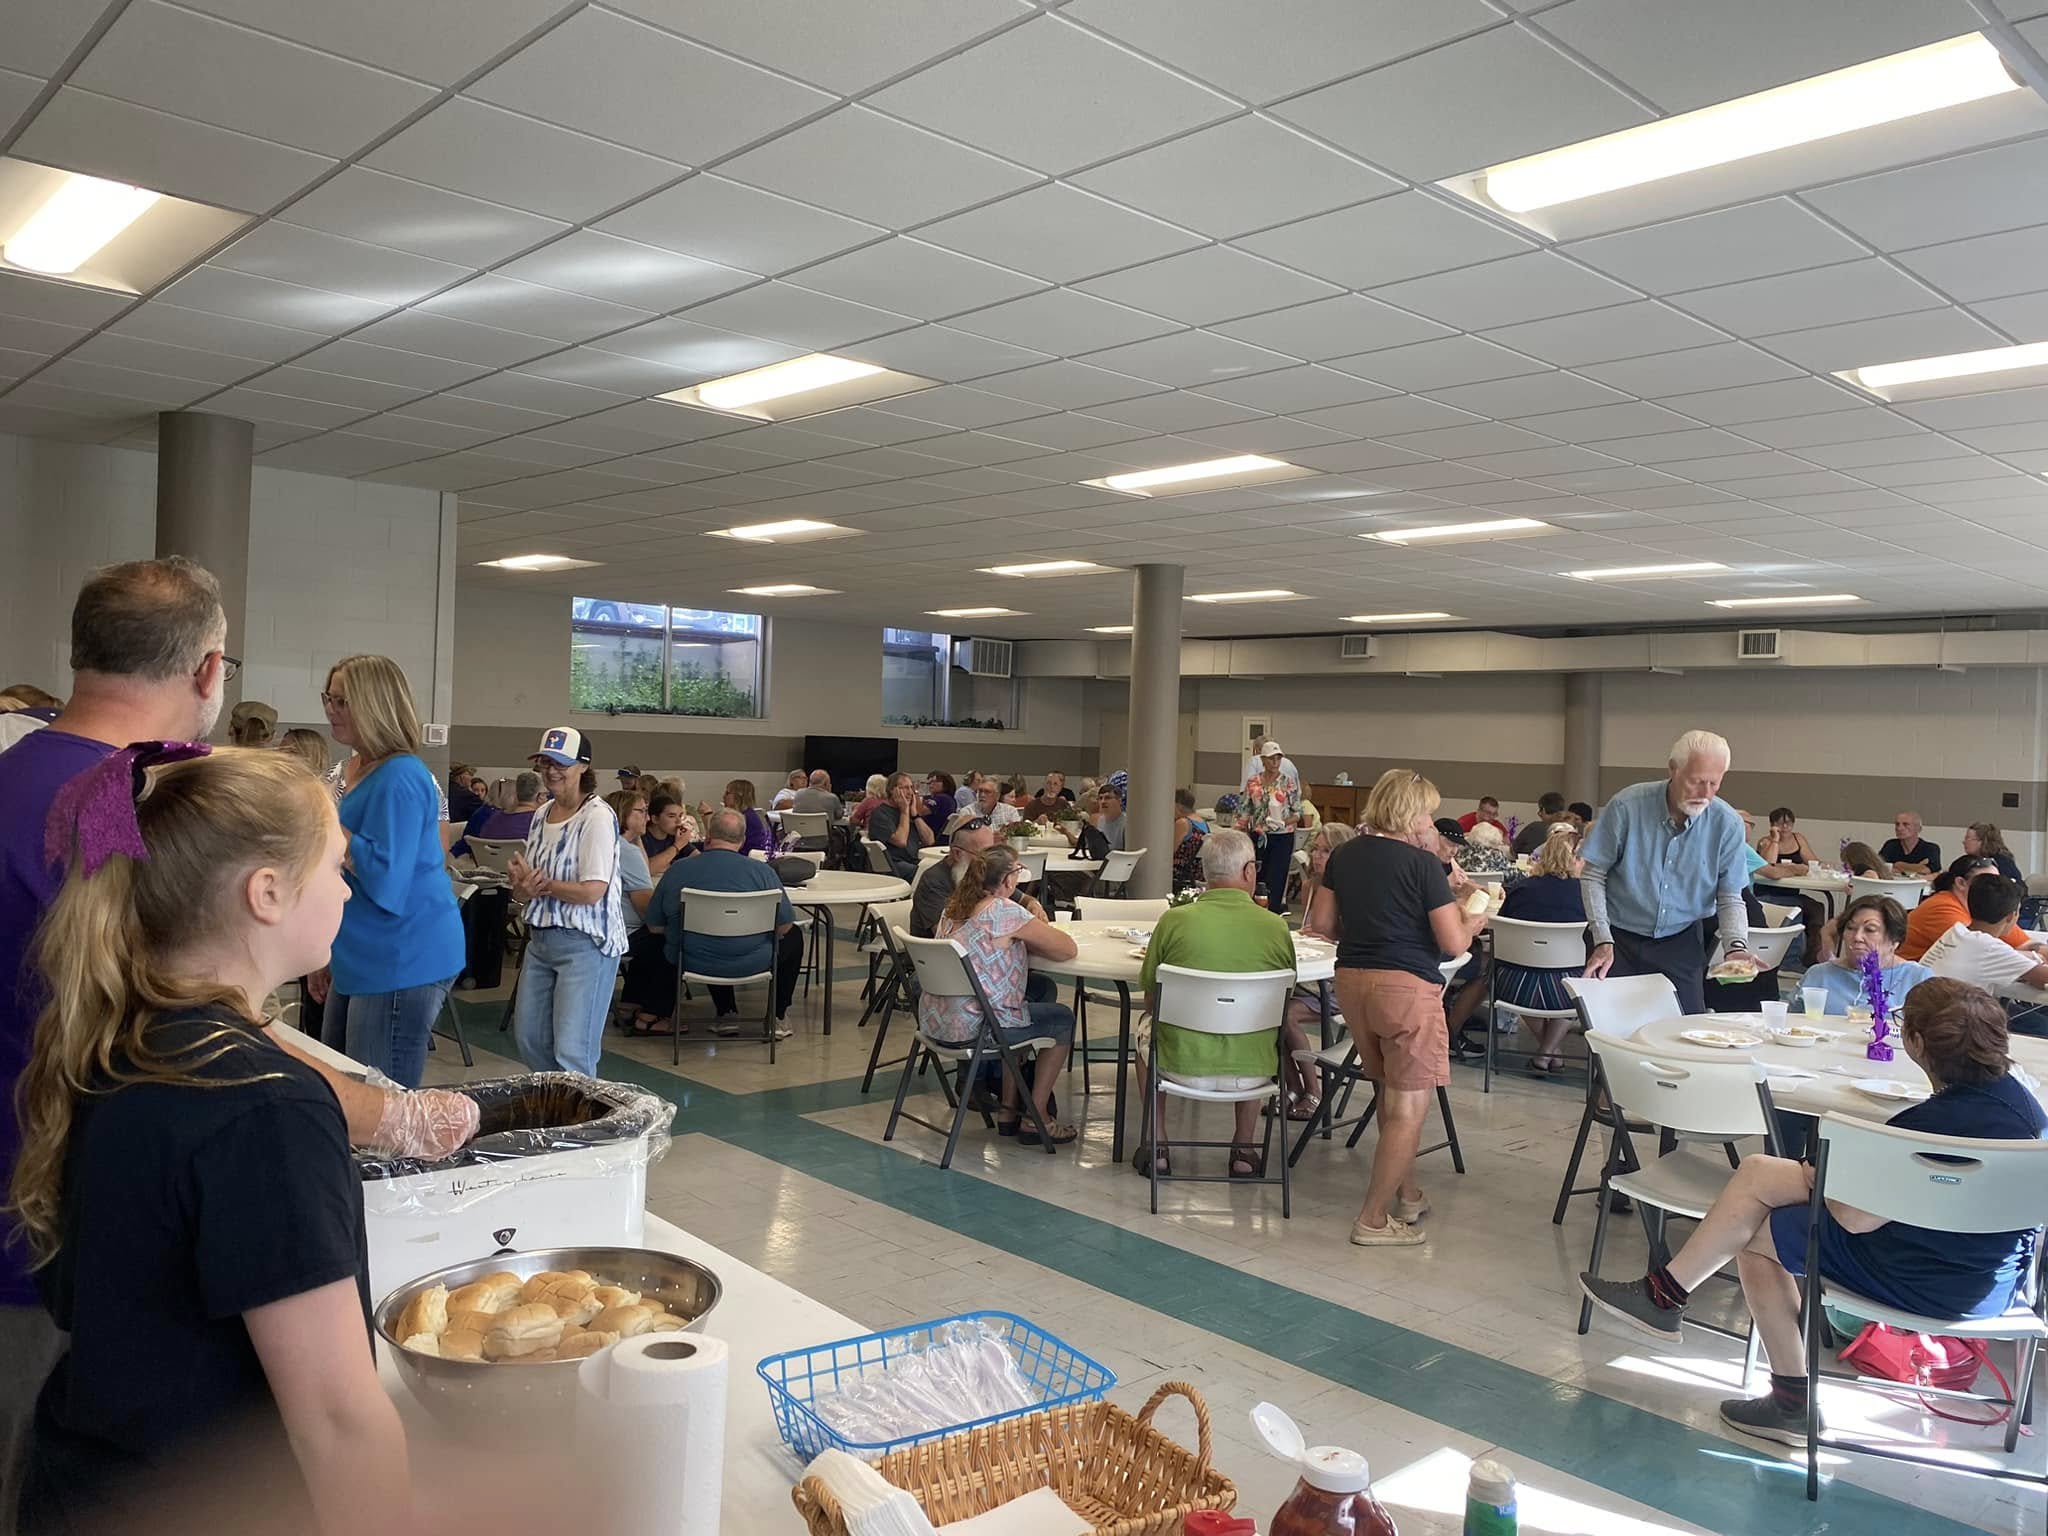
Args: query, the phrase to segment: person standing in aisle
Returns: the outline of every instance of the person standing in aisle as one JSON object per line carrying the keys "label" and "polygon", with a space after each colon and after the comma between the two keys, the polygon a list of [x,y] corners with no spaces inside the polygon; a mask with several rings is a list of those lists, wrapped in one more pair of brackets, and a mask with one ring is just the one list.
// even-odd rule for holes
{"label": "person standing in aisle", "polygon": [[1671,747],[1666,778],[1631,785],[1613,796],[1581,846],[1583,903],[1594,941],[1583,975],[1590,978],[1661,973],[1673,982],[1682,1014],[1705,1013],[1705,974],[1708,952],[1701,924],[1715,915],[1726,964],[1748,976],[1759,969],[1747,946],[1748,919],[1743,895],[1749,883],[1744,826],[1739,814],[1717,796],[1732,759],[1728,742],[1717,734],[1695,729],[1682,735]]}
{"label": "person standing in aisle", "polygon": [[531,823],[524,855],[514,855],[509,876],[514,897],[525,901],[529,938],[518,981],[513,1028],[520,1059],[533,1071],[561,1070],[595,1076],[619,961],[628,944],[619,899],[618,823],[610,806],[597,796],[590,741],[573,727],[548,728],[533,759],[551,799]]}
{"label": "person standing in aisle", "polygon": [[1284,753],[1278,741],[1268,740],[1261,745],[1261,770],[1248,779],[1243,792],[1245,812],[1244,829],[1259,837],[1261,881],[1267,892],[1267,909],[1282,917],[1286,913],[1286,889],[1291,871],[1296,829],[1300,822],[1303,792],[1299,776],[1288,771]]}
{"label": "person standing in aisle", "polygon": [[353,896],[335,938],[328,976],[312,980],[313,991],[325,991],[322,1041],[410,1089],[421,1082],[431,1030],[465,961],[464,934],[440,839],[440,796],[435,776],[418,755],[422,742],[417,710],[403,671],[390,657],[346,657],[331,668],[321,699],[334,740],[354,750],[344,765],[344,790],[337,810],[349,840],[346,873]]}

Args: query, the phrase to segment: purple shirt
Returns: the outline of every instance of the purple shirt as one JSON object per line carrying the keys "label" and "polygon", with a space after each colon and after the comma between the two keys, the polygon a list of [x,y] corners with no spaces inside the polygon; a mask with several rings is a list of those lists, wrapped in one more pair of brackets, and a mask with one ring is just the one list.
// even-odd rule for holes
{"label": "purple shirt", "polygon": [[[38,923],[62,884],[62,870],[44,859],[45,820],[61,785],[108,757],[117,749],[108,744],[47,728],[32,733],[0,755],[0,1181],[10,1180],[21,1141],[15,1106],[15,1088],[27,1065],[34,1028],[41,1006],[42,978],[29,976],[28,956]],[[11,1240],[13,1222],[0,1237],[0,1305],[41,1306],[40,1295],[27,1270],[27,1248]]]}

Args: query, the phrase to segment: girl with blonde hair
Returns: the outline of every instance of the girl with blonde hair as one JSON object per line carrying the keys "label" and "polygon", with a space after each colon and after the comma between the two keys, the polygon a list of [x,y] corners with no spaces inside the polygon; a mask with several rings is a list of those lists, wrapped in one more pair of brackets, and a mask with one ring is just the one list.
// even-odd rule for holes
{"label": "girl with blonde hair", "polygon": [[37,955],[49,992],[20,1091],[22,1141],[10,1205],[68,1347],[44,1389],[29,1445],[20,1519],[24,1531],[164,1523],[167,1480],[189,1474],[193,1452],[235,1432],[236,1474],[250,1487],[285,1487],[284,1522],[299,1530],[410,1529],[412,1518],[405,1437],[366,1343],[370,1306],[361,1186],[340,1101],[318,1072],[274,1044],[261,1027],[264,999],[282,982],[323,965],[350,891],[341,866],[349,843],[320,785],[286,754],[151,743],[121,751],[65,786],[52,810],[51,860],[70,854],[69,876],[41,929]]}
{"label": "girl with blonde hair", "polygon": [[[1531,877],[1508,890],[1499,916],[1510,920],[1546,923],[1585,923],[1585,914],[1579,879],[1582,863],[1578,854],[1579,837],[1568,820],[1554,823],[1535,857]],[[1534,968],[1495,963],[1492,995],[1500,1001],[1545,1011],[1569,1010],[1575,1005],[1563,985],[1564,978],[1578,974],[1582,968]],[[1560,1050],[1574,1020],[1567,1018],[1527,1020],[1537,1035],[1537,1051],[1528,1066],[1539,1075],[1554,1071],[1564,1065]]]}

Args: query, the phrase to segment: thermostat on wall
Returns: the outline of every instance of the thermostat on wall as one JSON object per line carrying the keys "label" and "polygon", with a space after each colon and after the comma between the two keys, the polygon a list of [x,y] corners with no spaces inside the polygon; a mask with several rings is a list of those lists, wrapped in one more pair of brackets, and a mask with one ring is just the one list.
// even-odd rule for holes
{"label": "thermostat on wall", "polygon": [[435,746],[444,746],[448,743],[449,727],[444,723],[429,723],[424,726],[424,740],[426,745]]}

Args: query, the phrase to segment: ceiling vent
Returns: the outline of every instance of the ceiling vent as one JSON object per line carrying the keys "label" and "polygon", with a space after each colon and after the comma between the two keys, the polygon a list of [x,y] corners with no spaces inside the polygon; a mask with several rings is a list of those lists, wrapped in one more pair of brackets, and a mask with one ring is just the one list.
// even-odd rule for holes
{"label": "ceiling vent", "polygon": [[1777,629],[1743,629],[1737,633],[1737,659],[1745,661],[1779,660],[1783,658],[1782,643],[1782,631]]}
{"label": "ceiling vent", "polygon": [[1376,637],[1368,634],[1347,634],[1340,637],[1340,660],[1366,660],[1374,658],[1377,654]]}
{"label": "ceiling vent", "polygon": [[1012,642],[998,639],[974,638],[962,643],[959,649],[965,652],[966,669],[970,675],[1003,678],[1012,677]]}

